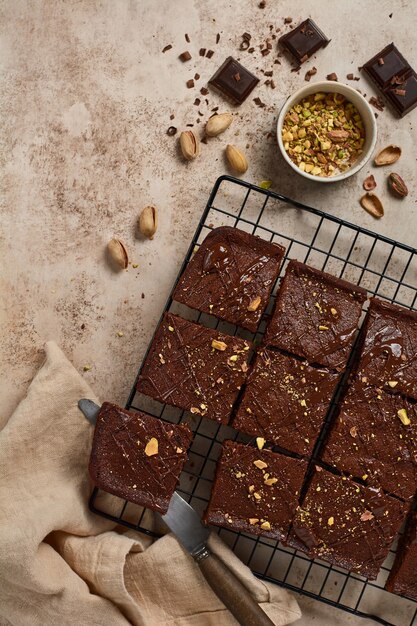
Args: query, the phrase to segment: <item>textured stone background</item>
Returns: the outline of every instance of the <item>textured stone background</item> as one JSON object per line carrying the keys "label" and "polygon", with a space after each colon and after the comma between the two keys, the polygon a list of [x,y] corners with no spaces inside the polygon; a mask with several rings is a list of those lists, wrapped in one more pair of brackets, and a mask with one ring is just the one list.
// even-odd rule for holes
{"label": "textured stone background", "polygon": [[[386,206],[386,216],[378,223],[360,208],[361,182],[372,165],[354,178],[334,186],[305,182],[279,159],[274,139],[266,137],[275,127],[277,111],[287,95],[304,84],[304,72],[314,65],[319,69],[314,81],[335,70],[341,80],[393,39],[412,64],[417,67],[417,43],[415,33],[415,4],[410,0],[377,0],[333,2],[318,0],[307,7],[303,0],[268,1],[266,10],[259,10],[257,0],[227,2],[223,0],[95,0],[39,1],[7,0],[0,3],[2,36],[1,40],[2,194],[0,249],[1,336],[1,420],[7,419],[43,359],[43,341],[56,339],[80,372],[87,363],[92,370],[82,373],[101,396],[124,404],[147,344],[216,177],[226,171],[222,149],[229,141],[245,148],[250,165],[246,178],[254,183],[271,178],[274,189],[362,225],[416,246],[416,111],[399,121],[387,109],[378,117],[379,146],[394,142],[403,148],[403,156],[396,169],[410,185],[410,195],[404,202],[390,198],[378,169],[379,192]],[[210,141],[197,162],[186,164],[179,157],[175,138],[167,137],[166,130],[171,123],[180,128],[196,120],[197,108],[192,104],[199,91],[186,89],[185,82],[197,71],[201,76],[197,84],[200,89],[227,55],[239,56],[251,70],[274,69],[275,91],[261,84],[256,93],[269,106],[260,110],[251,99],[235,110],[238,116],[226,135]],[[291,15],[296,24],[310,13],[333,42],[298,74],[290,72],[289,60],[282,58],[282,65],[273,65],[274,53],[266,57],[237,52],[242,32],[251,31],[255,45],[267,38],[270,23],[284,31],[283,16]],[[138,268],[115,274],[105,261],[105,245],[114,234],[124,240]],[[160,210],[160,226],[154,241],[141,241],[134,229],[140,208],[153,202]],[[209,93],[209,106],[200,106],[206,120],[212,107],[231,110],[219,95]],[[311,611],[308,623],[325,623],[329,611],[320,605]],[[213,59],[201,59],[197,53],[201,46],[215,50]],[[369,96],[375,92],[364,78],[354,84]],[[192,61],[182,65],[177,55],[187,49],[194,55]],[[161,49],[170,42],[174,49],[162,55]],[[215,44],[216,32],[221,34],[220,44]],[[190,34],[191,44],[185,43],[185,33]]]}

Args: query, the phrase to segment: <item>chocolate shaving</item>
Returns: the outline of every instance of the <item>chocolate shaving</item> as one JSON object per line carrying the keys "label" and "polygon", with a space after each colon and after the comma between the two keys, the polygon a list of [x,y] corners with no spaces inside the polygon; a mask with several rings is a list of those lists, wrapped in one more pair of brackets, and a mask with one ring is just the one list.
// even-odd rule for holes
{"label": "chocolate shaving", "polygon": [[252,47],[248,49],[248,53],[253,53],[255,49],[256,48]]}
{"label": "chocolate shaving", "polygon": [[249,41],[251,38],[252,37],[250,33],[246,32],[244,32],[242,36],[243,39]]}
{"label": "chocolate shaving", "polygon": [[337,74],[333,72],[326,76],[326,79],[330,81],[334,81],[337,82],[338,80]]}
{"label": "chocolate shaving", "polygon": [[270,49],[267,48],[261,51],[262,56],[266,56],[270,53]]}
{"label": "chocolate shaving", "polygon": [[189,51],[185,51],[179,55],[179,59],[183,62],[187,62],[188,61],[192,58],[190,53]]}
{"label": "chocolate shaving", "polygon": [[218,44],[220,40],[220,35],[221,34],[217,33],[216,38],[216,44]]}
{"label": "chocolate shaving", "polygon": [[265,71],[264,74],[265,76],[272,77],[273,75],[273,71]]}
{"label": "chocolate shaving", "polygon": [[187,88],[193,88],[195,84],[193,79],[189,79],[186,83]]}
{"label": "chocolate shaving", "polygon": [[185,39],[187,43],[190,43],[190,39],[188,34],[185,34]]}
{"label": "chocolate shaving", "polygon": [[190,123],[185,125],[188,127],[192,127],[195,125]]}
{"label": "chocolate shaving", "polygon": [[385,106],[383,101],[378,97],[376,97],[372,96],[369,100],[369,103],[380,111],[383,111]]}
{"label": "chocolate shaving", "polygon": [[317,73],[317,69],[316,67],[312,67],[311,69],[307,71],[305,75],[305,79],[306,81],[310,81],[311,77],[315,75]]}
{"label": "chocolate shaving", "polygon": [[206,48],[200,48],[199,53],[200,56],[204,57],[206,53]]}
{"label": "chocolate shaving", "polygon": [[177,132],[177,128],[173,126],[170,126],[167,130],[167,134],[170,136],[172,136],[176,134]]}
{"label": "chocolate shaving", "polygon": [[243,40],[240,45],[240,50],[244,51],[248,49],[250,44],[249,45],[249,41],[245,40]]}
{"label": "chocolate shaving", "polygon": [[206,57],[208,58],[212,58],[213,54],[214,56],[214,51],[212,50],[208,50],[206,53]]}
{"label": "chocolate shaving", "polygon": [[163,54],[164,53],[169,50],[172,49],[172,45],[170,44],[166,46],[162,49]]}
{"label": "chocolate shaving", "polygon": [[404,89],[395,88],[391,90],[393,91],[392,92],[397,95],[401,96],[405,96],[406,94],[406,90]]}

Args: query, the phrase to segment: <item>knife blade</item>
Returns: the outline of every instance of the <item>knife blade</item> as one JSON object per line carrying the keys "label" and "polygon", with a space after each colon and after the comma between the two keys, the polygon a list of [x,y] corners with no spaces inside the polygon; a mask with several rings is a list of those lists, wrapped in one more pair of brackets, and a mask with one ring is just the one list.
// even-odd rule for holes
{"label": "knife blade", "polygon": [[78,401],[78,407],[81,411],[87,420],[93,425],[96,425],[97,417],[101,407],[91,400],[83,398]]}
{"label": "knife blade", "polygon": [[174,491],[167,513],[163,515],[156,514],[170,529],[176,536],[185,549],[189,552],[199,566],[206,580],[225,606],[242,626],[274,626],[274,624],[251,596],[246,588],[224,562],[211,552],[207,545],[209,529],[203,525],[197,513],[178,493]]}

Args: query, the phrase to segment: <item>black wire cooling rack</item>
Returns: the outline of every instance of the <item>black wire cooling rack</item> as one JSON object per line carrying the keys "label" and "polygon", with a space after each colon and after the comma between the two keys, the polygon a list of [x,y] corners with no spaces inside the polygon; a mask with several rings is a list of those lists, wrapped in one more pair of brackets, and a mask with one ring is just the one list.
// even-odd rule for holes
{"label": "black wire cooling rack", "polygon": [[[417,293],[417,250],[270,191],[227,176],[222,176],[216,181],[185,259],[179,271],[178,279],[195,250],[213,227],[225,225],[234,226],[286,247],[286,255],[281,274],[285,271],[287,259],[296,259],[362,286],[370,293],[411,309],[416,309]],[[359,575],[328,564],[317,559],[311,560],[301,553],[267,538],[253,536],[224,529],[216,529],[221,537],[258,577],[359,616],[366,617],[386,626],[417,626],[417,602],[405,597],[394,597],[383,588],[395,556],[395,544],[391,550],[376,581],[368,581]],[[166,421],[187,423],[194,433],[188,461],[181,476],[178,492],[202,514],[208,502],[217,459],[223,439],[245,439],[232,428],[152,400],[136,392],[136,380],[125,408],[132,410],[143,410]],[[95,488],[90,499],[90,510],[128,528],[155,536],[150,512]],[[202,324],[259,343],[265,329],[265,320],[272,311],[276,289],[276,284],[270,302],[256,335],[205,314],[201,314],[175,302],[169,297],[165,309]],[[311,462],[315,461],[338,398],[336,394]]]}

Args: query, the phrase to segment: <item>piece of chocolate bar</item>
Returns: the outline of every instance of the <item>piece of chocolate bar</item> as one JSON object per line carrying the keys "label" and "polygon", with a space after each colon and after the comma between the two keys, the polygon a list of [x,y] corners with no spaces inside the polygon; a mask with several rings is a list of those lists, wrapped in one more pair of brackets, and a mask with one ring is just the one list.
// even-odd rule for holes
{"label": "piece of chocolate bar", "polygon": [[237,104],[242,104],[250,94],[258,83],[259,79],[237,61],[230,56],[225,61],[212,77],[209,81],[209,85],[215,88],[232,101]]}
{"label": "piece of chocolate bar", "polygon": [[278,44],[292,55],[298,63],[303,63],[322,47],[326,47],[330,41],[318,27],[312,19],[308,18],[293,29],[279,38]]}

